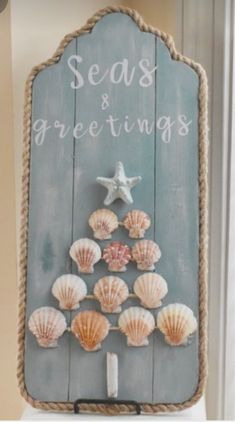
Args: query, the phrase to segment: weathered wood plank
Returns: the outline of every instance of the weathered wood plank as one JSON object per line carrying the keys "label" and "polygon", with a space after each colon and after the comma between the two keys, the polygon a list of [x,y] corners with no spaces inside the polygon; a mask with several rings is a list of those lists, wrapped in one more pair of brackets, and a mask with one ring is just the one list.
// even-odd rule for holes
{"label": "weathered wood plank", "polygon": [[[46,119],[51,127],[47,130],[42,145],[35,145],[35,129],[32,134],[28,260],[27,319],[35,308],[48,305],[59,306],[50,293],[52,284],[56,277],[66,272],[77,273],[77,267],[71,263],[68,252],[72,241],[82,237],[93,237],[88,221],[89,216],[95,209],[103,207],[106,190],[95,182],[97,176],[113,176],[116,161],[123,161],[127,176],[142,175],[142,182],[133,189],[134,205],[128,206],[119,200],[110,206],[120,220],[131,208],[142,209],[151,216],[152,224],[145,237],[156,240],[162,251],[162,257],[155,270],[164,276],[168,283],[169,292],[163,304],[175,302],[186,303],[198,316],[198,180],[198,148],[197,115],[198,78],[192,69],[183,64],[171,60],[167,48],[152,35],[141,32],[131,18],[124,14],[116,13],[106,16],[97,23],[91,34],[81,36],[67,47],[59,63],[47,68],[36,77],[33,87],[33,124],[38,118]],[[112,332],[104,342],[102,350],[96,353],[86,353],[73,336],[65,334],[59,343],[58,349],[44,350],[38,347],[32,335],[27,330],[26,339],[25,375],[28,392],[36,399],[48,401],[72,401],[78,398],[106,398],[106,351],[117,353],[119,360],[119,399],[131,399],[143,402],[181,402],[191,397],[196,389],[198,378],[198,336],[189,347],[174,348],[167,346],[159,332],[152,335],[148,347],[130,348],[126,346],[126,338],[118,332]],[[139,64],[142,59],[148,59],[148,70],[158,65],[155,81],[147,87],[140,86],[140,77],[143,83],[143,70]],[[96,265],[94,275],[82,275],[91,294],[95,281],[108,273],[106,264],[101,262]],[[118,82],[119,64],[113,73],[114,83],[109,80],[112,64],[128,59],[128,68],[125,85],[123,80]],[[120,275],[128,284],[131,291],[135,279],[140,273],[134,264],[129,264],[127,272]],[[113,240],[121,240],[132,246],[135,242],[129,238],[126,230],[120,227],[113,235]],[[187,119],[192,121],[189,134],[182,137],[183,130],[179,115],[187,115]],[[73,77],[78,68],[84,80],[84,86],[74,90],[70,85],[79,82]],[[100,309],[97,301],[82,301],[81,309]],[[52,127],[57,122],[66,123],[65,134],[59,139],[59,131]],[[138,128],[138,120],[149,119],[148,130]],[[123,305],[123,309],[140,303],[135,299],[130,299]],[[107,315],[112,324],[117,325],[118,315]],[[102,77],[102,82],[94,84],[89,83],[88,77],[98,80]],[[76,312],[67,313],[68,323],[75,316]],[[87,72],[92,64],[99,65],[91,71]],[[99,242],[102,248],[109,242]],[[163,126],[168,117],[168,128]],[[73,126],[77,124],[75,132],[73,137]]]}
{"label": "weathered wood plank", "polygon": [[[157,45],[157,61],[159,65],[157,75],[157,103],[156,110],[157,116],[171,116],[175,121],[179,115],[187,114],[188,120],[192,120],[189,134],[183,137],[179,135],[176,129],[177,123],[172,127],[172,134],[170,143],[163,142],[158,131],[156,138],[156,200],[155,204],[156,222],[156,230],[155,235],[162,251],[162,257],[157,267],[157,271],[165,277],[168,283],[169,292],[164,303],[183,303],[187,305],[198,315],[198,254],[199,232],[198,197],[198,131],[197,127],[198,89],[198,78],[195,72],[183,63],[176,62],[171,60],[168,50],[159,39]],[[154,380],[153,401],[162,403],[181,402],[190,398],[195,391],[198,381],[198,340],[197,335],[189,347],[170,347],[163,340],[163,336],[158,332],[154,337]]]}
{"label": "weathered wood plank", "polygon": [[[41,146],[36,145],[35,140],[36,133],[32,129],[31,154],[30,194],[29,232],[28,255],[27,296],[27,320],[33,310],[38,307],[51,305],[57,307],[57,302],[53,297],[50,292],[53,281],[60,275],[70,271],[71,264],[68,254],[68,249],[71,243],[72,223],[73,167],[73,138],[70,132],[64,139],[58,139],[58,132],[52,127],[46,134],[44,141]],[[69,339],[66,333],[60,341],[58,348],[49,350],[38,347],[35,338],[26,329],[25,376],[28,393],[39,400],[50,401],[66,401],[68,397],[69,371]],[[39,119],[47,119],[50,127],[55,120],[65,121],[73,127],[75,94],[69,87],[70,77],[66,72],[68,56],[75,52],[75,41],[72,41],[65,51],[59,63],[48,67],[37,75],[33,85],[32,125]]]}
{"label": "weathered wood plank", "polygon": [[[89,120],[97,120],[100,124],[111,115],[123,121],[126,115],[130,115],[130,120],[145,117],[154,122],[154,105],[155,99],[153,87],[142,88],[137,84],[141,73],[137,66],[138,61],[145,56],[150,62],[150,68],[154,67],[155,61],[155,41],[152,35],[142,33],[128,16],[121,14],[114,14],[104,17],[94,28],[91,35],[77,39],[77,54],[85,58],[80,67],[82,74],[87,74],[88,67],[94,63],[98,63],[103,73],[114,62],[128,58],[130,67],[136,66],[136,76],[129,88],[121,84],[113,85],[106,79],[102,84],[95,86],[86,85],[78,91],[76,105],[76,121],[81,121],[87,124]],[[154,132],[149,135],[140,134],[136,128],[129,134],[122,133],[118,138],[112,137],[107,126],[97,138],[86,135],[82,140],[76,142],[75,159],[74,225],[73,232],[74,239],[86,236],[92,237],[92,233],[87,224],[88,217],[92,211],[103,206],[103,201],[107,191],[95,182],[97,176],[113,176],[116,161],[123,161],[128,176],[141,175],[144,180],[133,189],[134,205],[129,207],[120,201],[115,202],[110,208],[117,213],[120,220],[133,207],[143,209],[153,217],[154,211]],[[106,351],[118,353],[119,363],[119,392],[118,399],[131,399],[150,402],[152,398],[152,382],[153,338],[150,339],[150,346],[143,348],[127,348],[126,343],[126,338],[118,332],[112,332],[103,344],[102,351],[90,354],[83,351],[76,340],[72,338],[70,378],[70,401],[79,397],[102,398],[107,397],[106,382]],[[94,275],[84,277],[91,291],[94,284],[99,278],[107,273],[107,266],[103,263],[98,263]],[[134,264],[130,264],[126,273],[120,274],[129,285],[131,289],[136,276],[140,274],[136,269]],[[126,230],[120,228],[113,236],[114,240],[118,239],[133,245]],[[110,106],[105,110],[101,109],[102,97],[103,93],[108,94]],[[99,305],[85,301],[81,308],[91,307],[99,309]],[[138,301],[131,300],[124,305],[123,309],[133,304],[139,305]],[[118,316],[108,316],[113,323],[117,324]],[[153,226],[146,237],[153,238]],[[102,247],[108,242],[102,242]]]}

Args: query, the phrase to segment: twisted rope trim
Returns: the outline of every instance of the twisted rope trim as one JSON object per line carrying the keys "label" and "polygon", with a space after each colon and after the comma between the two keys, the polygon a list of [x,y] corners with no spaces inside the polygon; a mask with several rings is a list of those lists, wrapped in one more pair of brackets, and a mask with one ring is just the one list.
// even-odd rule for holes
{"label": "twisted rope trim", "polygon": [[[199,170],[198,174],[199,192],[199,268],[198,272],[199,284],[199,376],[197,388],[193,397],[183,403],[155,404],[141,403],[141,412],[147,414],[171,412],[185,409],[195,404],[203,394],[207,376],[207,274],[208,270],[207,263],[208,238],[207,229],[207,221],[208,217],[207,206],[208,191],[207,182],[208,131],[207,108],[207,80],[205,72],[201,65],[193,61],[176,51],[173,38],[169,35],[145,23],[140,15],[134,10],[122,6],[114,7],[110,6],[101,10],[91,17],[83,27],[65,36],[53,56],[48,60],[33,68],[26,82],[25,91],[25,100],[23,124],[23,150],[22,161],[23,165],[21,213],[20,248],[19,264],[20,276],[18,294],[18,349],[17,372],[18,383],[21,394],[31,406],[44,410],[67,412],[73,410],[73,403],[67,402],[45,402],[39,401],[30,396],[26,389],[24,377],[25,337],[26,307],[27,263],[28,224],[29,208],[30,155],[32,90],[33,80],[40,71],[49,66],[58,62],[66,47],[73,39],[81,35],[90,33],[92,29],[101,18],[110,13],[121,12],[131,17],[141,31],[151,33],[161,38],[169,50],[172,59],[187,64],[198,74],[199,82],[199,92],[198,99],[199,115],[198,120],[199,142],[198,152],[199,156]],[[110,415],[135,413],[135,406],[116,404],[105,405],[101,404],[81,404],[80,408],[82,412],[100,413]]]}

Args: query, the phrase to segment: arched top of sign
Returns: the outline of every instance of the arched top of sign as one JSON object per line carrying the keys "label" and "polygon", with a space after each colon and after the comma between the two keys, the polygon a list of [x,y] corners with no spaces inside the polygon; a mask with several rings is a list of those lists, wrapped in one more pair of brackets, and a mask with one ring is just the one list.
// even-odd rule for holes
{"label": "arched top of sign", "polygon": [[[88,20],[87,24],[80,29],[66,35],[51,58],[33,68],[26,82],[26,95],[24,119],[25,123],[24,128],[31,125],[30,110],[32,99],[32,85],[36,77],[40,77],[47,68],[61,61],[67,49],[71,46],[70,51],[64,59],[72,77],[65,82],[78,93],[83,89],[101,87],[108,83],[115,88],[123,87],[128,90],[133,85],[145,90],[154,88],[159,70],[158,55],[164,66],[172,67],[170,72],[183,75],[179,83],[179,90],[183,88],[184,83],[194,85],[198,92],[198,107],[200,111],[198,121],[200,152],[203,162],[206,158],[206,154],[207,122],[206,106],[207,96],[207,81],[205,72],[201,65],[177,52],[173,38],[167,34],[146,24],[138,13],[134,10],[122,6],[118,7],[108,7],[100,11]],[[162,140],[166,143],[170,143],[172,134],[171,127],[175,125],[174,119],[163,115],[156,123],[157,128],[162,134]],[[35,143],[39,146],[43,144],[47,125],[45,119],[38,119],[33,127]],[[183,112],[177,116],[177,122],[179,127],[178,134],[186,135],[190,132],[191,119]],[[99,45],[101,51],[100,56],[109,57],[109,67],[104,63],[93,63],[92,58],[89,54],[89,44],[92,52],[92,44]],[[153,131],[155,126],[145,119],[138,120],[132,125],[139,128],[140,133],[148,133],[149,126]],[[107,46],[107,32],[112,31],[121,42],[115,42],[115,51],[112,57],[112,39]],[[132,42],[134,38],[143,44],[141,52],[132,56]],[[113,116],[105,122],[110,126],[110,135],[115,138],[118,132],[115,128]],[[60,133],[61,138],[67,133],[65,126],[55,119],[54,126]],[[101,96],[101,109],[105,111],[105,107],[110,105],[108,101],[109,96],[105,91]],[[81,139],[85,133],[78,124],[73,133],[74,139]],[[132,126],[128,115],[122,123],[128,137],[128,128]],[[151,58],[148,51],[145,57],[145,40],[148,42],[154,52]],[[80,41],[84,43],[84,36],[88,44],[87,51],[80,53]],[[124,58],[121,50],[123,41],[126,40],[125,46],[130,56]],[[102,129],[96,127],[96,134],[102,134]],[[87,129],[90,136],[92,130]],[[170,79],[164,83],[171,83]],[[29,130],[25,130],[25,137]],[[115,18],[118,13],[119,19]],[[102,49],[103,43],[106,48]],[[120,52],[116,53],[119,47]],[[120,32],[120,22],[122,27]]]}
{"label": "arched top of sign", "polygon": [[[49,59],[33,68],[29,76],[29,81],[39,72],[46,67],[58,62],[65,49],[71,41],[78,37],[86,35],[90,35],[92,40],[95,36],[100,25],[102,25],[102,19],[107,18],[110,14],[117,13],[123,14],[122,19],[127,22],[129,32],[134,31],[141,31],[143,36],[147,34],[152,34],[162,40],[168,49],[170,55],[173,60],[180,61],[189,66],[196,71],[201,79],[204,79],[204,89],[206,89],[207,81],[205,72],[202,66],[191,59],[183,55],[176,50],[174,40],[172,36],[150,25],[146,24],[141,16],[133,9],[122,6],[118,7],[112,6],[101,10],[89,19],[83,27],[68,34],[63,38],[53,56]],[[130,25],[130,18],[135,24],[136,25]],[[117,32],[119,32],[118,24],[117,22]],[[100,35],[102,38],[102,30]],[[112,25],[115,23],[112,20]]]}
{"label": "arched top of sign", "polygon": [[[166,250],[170,250],[170,259],[177,261],[178,269],[184,273],[184,280],[179,282],[182,296],[192,301],[192,305],[198,313],[199,329],[198,341],[191,350],[193,363],[184,387],[178,390],[168,382],[170,401],[165,400],[164,392],[157,384],[163,375],[163,364],[154,361],[151,347],[145,362],[151,362],[148,368],[144,367],[143,383],[149,380],[148,388],[135,399],[142,403],[142,410],[148,413],[181,410],[194,404],[202,396],[207,372],[206,344],[207,210],[207,82],[204,69],[197,63],[177,52],[171,36],[146,24],[136,11],[121,6],[106,8],[98,12],[80,29],[65,36],[55,53],[50,59],[33,68],[26,82],[24,118],[24,137],[20,261],[21,278],[20,282],[18,378],[22,395],[32,404],[47,410],[72,410],[72,401],[76,398],[77,376],[72,374],[73,381],[67,379],[73,371],[73,361],[68,371],[66,358],[69,350],[61,348],[64,366],[61,370],[61,377],[65,376],[64,384],[69,384],[70,396],[59,385],[54,396],[49,384],[47,388],[52,392],[51,398],[48,402],[43,399],[45,392],[41,388],[39,398],[33,399],[38,386],[27,392],[24,376],[34,366],[25,370],[25,322],[34,296],[39,301],[45,300],[54,272],[64,271],[64,252],[73,236],[87,237],[85,231],[87,214],[99,206],[98,197],[105,197],[104,187],[95,183],[96,177],[112,177],[115,162],[128,162],[127,174],[131,176],[141,176],[143,181],[135,186],[135,205],[140,207],[147,206],[152,217],[151,236],[162,236],[162,244],[166,239]],[[182,239],[177,238],[172,253],[170,236],[162,232],[160,228],[169,224],[181,226],[185,237],[181,251],[178,247]],[[53,207],[45,207],[39,216],[37,205],[52,198]],[[176,172],[178,158],[185,163],[185,169]],[[80,218],[82,229],[73,218],[75,210]],[[179,368],[186,362],[175,354],[173,358],[179,361]],[[190,367],[191,356],[188,352],[185,359]],[[79,186],[82,172],[84,177],[82,191]],[[133,406],[127,405],[125,409],[128,413],[133,410]],[[44,292],[38,280],[44,278]],[[98,412],[100,407],[93,404],[92,410]],[[40,354],[38,368],[44,365]],[[62,236],[58,231],[58,227],[63,227]],[[41,258],[39,272],[35,271],[39,262]],[[63,169],[60,174],[57,168],[61,165]],[[117,412],[124,410],[117,405]],[[156,187],[162,176],[163,182]],[[178,217],[173,221],[174,211]],[[46,95],[41,88],[46,86]],[[187,284],[187,276],[192,282]],[[33,359],[38,359],[36,351]],[[40,185],[41,190],[33,189]]]}

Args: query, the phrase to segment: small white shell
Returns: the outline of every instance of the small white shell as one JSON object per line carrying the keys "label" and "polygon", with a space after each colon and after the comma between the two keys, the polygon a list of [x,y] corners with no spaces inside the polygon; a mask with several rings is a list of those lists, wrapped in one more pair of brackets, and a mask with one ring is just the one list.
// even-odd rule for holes
{"label": "small white shell", "polygon": [[155,268],[154,264],[159,260],[161,256],[161,252],[158,245],[154,241],[150,240],[142,240],[137,242],[136,243],[132,249],[132,255],[133,259],[137,262],[137,268],[140,270],[149,270],[151,271],[155,269]]}
{"label": "small white shell", "polygon": [[100,313],[93,310],[83,311],[77,314],[75,318],[72,320],[71,329],[72,332],[79,341],[82,348],[87,351],[95,351],[101,349],[101,343],[108,334],[110,325],[108,320],[105,316]]}
{"label": "small white shell", "polygon": [[94,241],[87,238],[83,238],[78,240],[73,243],[70,249],[70,255],[73,260],[77,263],[78,272],[83,273],[94,273],[94,264],[100,260],[101,256],[101,250],[98,244]]}
{"label": "small white shell", "polygon": [[151,220],[149,216],[144,211],[138,210],[133,210],[129,212],[128,212],[123,221],[123,224],[126,229],[129,230],[129,237],[132,238],[143,238],[145,234],[145,231],[149,228],[151,224]]}
{"label": "small white shell", "polygon": [[94,237],[97,239],[102,240],[111,239],[111,233],[118,228],[118,219],[115,213],[108,209],[98,209],[91,214],[88,221],[89,225],[92,229],[94,233]]}
{"label": "small white shell", "polygon": [[131,307],[127,309],[120,315],[118,323],[120,329],[127,337],[127,345],[136,347],[141,346],[145,346],[149,344],[147,336],[153,331],[155,327],[155,323],[153,315],[149,311],[144,309],[140,307]]}
{"label": "small white shell", "polygon": [[84,299],[87,293],[87,288],[85,282],[79,277],[75,275],[71,274],[65,274],[56,279],[52,287],[52,293],[55,298],[59,300],[60,309],[67,310],[75,310],[79,308],[79,302]]}
{"label": "small white shell", "polygon": [[121,310],[121,305],[128,297],[129,292],[126,284],[121,278],[114,276],[106,276],[98,280],[94,287],[94,294],[100,302],[102,311],[110,313],[119,313]]}
{"label": "small white shell", "polygon": [[156,308],[162,305],[161,299],[165,297],[168,291],[167,284],[164,278],[158,274],[154,273],[145,273],[137,278],[134,284],[133,289],[135,294],[139,297],[141,301],[141,305],[147,308],[151,309]]}
{"label": "small white shell", "polygon": [[114,398],[118,397],[118,358],[117,354],[113,353],[107,352],[106,356],[107,362],[106,360],[107,372],[107,396],[111,398]]}
{"label": "small white shell", "polygon": [[57,347],[57,341],[60,336],[62,336],[67,327],[66,321],[64,315],[59,311],[52,307],[42,307],[35,310],[31,315],[29,319],[28,324],[29,329],[35,336],[39,345],[42,347],[49,348]]}
{"label": "small white shell", "polygon": [[165,340],[169,345],[173,346],[188,345],[188,337],[192,334],[197,330],[197,321],[191,309],[185,305],[176,303],[177,304],[171,304],[165,307],[158,313],[157,320],[157,328],[165,335]]}

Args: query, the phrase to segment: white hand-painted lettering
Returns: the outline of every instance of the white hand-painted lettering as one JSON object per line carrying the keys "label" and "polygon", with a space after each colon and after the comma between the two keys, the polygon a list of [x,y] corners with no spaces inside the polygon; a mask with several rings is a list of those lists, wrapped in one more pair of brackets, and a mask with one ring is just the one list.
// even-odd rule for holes
{"label": "white hand-painted lettering", "polygon": [[156,121],[151,121],[146,118],[142,118],[138,117],[133,120],[127,115],[122,119],[111,114],[102,122],[93,120],[85,124],[81,121],[77,122],[73,128],[65,123],[57,120],[50,125],[46,119],[37,119],[33,124],[34,143],[39,146],[46,141],[47,134],[52,130],[56,130],[50,138],[55,139],[64,139],[69,140],[74,138],[78,140],[90,138],[98,138],[105,130],[105,136],[109,136],[112,138],[118,138],[122,135],[135,133],[135,136],[141,135],[154,136],[154,131],[159,132],[159,139],[166,144],[170,143],[174,139],[179,139],[179,137],[186,137],[189,133],[192,120],[189,120],[186,115],[182,114],[174,119],[170,116],[159,116]]}
{"label": "white hand-painted lettering", "polygon": [[103,93],[105,94],[102,94],[101,99],[102,100],[101,104],[101,108],[102,110],[106,110],[109,106],[110,105],[109,102],[109,98],[107,93]]}
{"label": "white hand-painted lettering", "polygon": [[68,65],[72,72],[73,72],[76,79],[76,81],[73,80],[71,83],[71,88],[76,89],[81,88],[84,84],[84,80],[82,76],[78,70],[76,66],[74,66],[72,62],[75,61],[75,63],[80,64],[83,60],[81,56],[77,55],[73,55],[69,57],[68,61]]}
{"label": "white hand-painted lettering", "polygon": [[161,138],[163,142],[168,143],[171,141],[172,127],[175,123],[174,119],[173,121],[172,121],[170,116],[161,116],[157,121],[157,128],[162,131]]}
{"label": "white hand-painted lettering", "polygon": [[54,127],[59,129],[59,137],[63,139],[64,138],[66,137],[70,130],[70,126],[69,125],[66,129],[66,125],[64,123],[60,123],[57,119],[54,124]]}
{"label": "white hand-painted lettering", "polygon": [[143,75],[140,79],[139,83],[141,87],[147,87],[152,85],[153,81],[153,76],[152,74],[157,70],[158,66],[153,67],[153,69],[151,70],[147,69],[150,67],[149,59],[145,58],[144,58],[140,60],[139,65],[140,69],[143,71]]}
{"label": "white hand-painted lettering", "polygon": [[179,135],[184,136],[188,135],[189,131],[189,126],[191,125],[192,121],[193,120],[187,121],[187,116],[183,114],[181,115],[179,115],[178,120],[180,125],[179,130]]}
{"label": "white hand-painted lettering", "polygon": [[51,130],[51,126],[49,126],[47,120],[43,119],[37,119],[33,124],[32,128],[35,133],[34,138],[35,144],[39,146],[43,145],[43,144],[45,140],[46,133],[50,128]]}
{"label": "white hand-painted lettering", "polygon": [[[130,65],[128,58],[123,58],[122,60],[112,63],[110,67],[102,71],[99,64],[95,63],[90,65],[87,71],[87,75],[82,74],[80,68],[81,63],[83,63],[83,58],[79,55],[71,55],[68,59],[67,63],[75,78],[70,84],[71,88],[76,89],[82,88],[86,82],[94,86],[100,85],[104,81],[108,81],[115,85],[123,83],[127,87],[131,86],[138,74],[138,78],[137,82],[140,87],[145,88],[151,86],[154,80],[154,75],[157,70],[158,66],[151,67],[150,59],[146,58],[143,58],[138,61],[137,66],[134,65]],[[140,72],[137,72],[137,67]]]}

